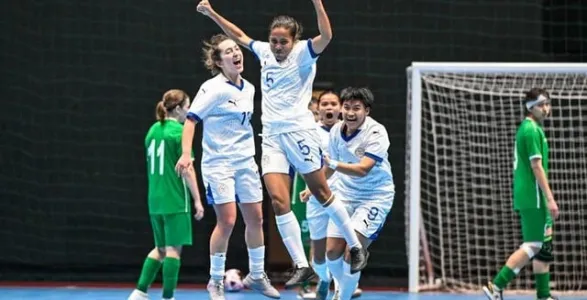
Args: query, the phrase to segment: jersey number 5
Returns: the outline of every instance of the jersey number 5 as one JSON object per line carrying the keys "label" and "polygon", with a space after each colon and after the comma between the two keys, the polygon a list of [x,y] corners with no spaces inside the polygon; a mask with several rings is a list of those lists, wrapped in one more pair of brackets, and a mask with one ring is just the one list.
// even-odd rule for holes
{"label": "jersey number 5", "polygon": [[270,86],[274,83],[274,79],[272,78],[273,72],[267,72],[265,78],[265,83],[267,87],[272,87]]}
{"label": "jersey number 5", "polygon": [[164,164],[165,148],[165,144],[162,140],[157,148],[156,145],[156,141],[152,140],[149,145],[148,150],[148,160],[150,168],[150,174],[154,174],[155,172],[155,162],[157,157],[158,159],[158,167],[159,175],[163,175],[164,171]]}
{"label": "jersey number 5", "polygon": [[304,139],[297,141],[297,144],[300,150],[302,155],[308,155],[310,153],[310,149],[309,146],[304,144]]}

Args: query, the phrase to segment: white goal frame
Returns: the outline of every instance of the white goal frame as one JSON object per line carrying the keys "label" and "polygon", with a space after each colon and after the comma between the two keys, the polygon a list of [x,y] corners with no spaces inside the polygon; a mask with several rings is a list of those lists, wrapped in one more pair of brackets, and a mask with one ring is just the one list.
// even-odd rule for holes
{"label": "white goal frame", "polygon": [[468,73],[472,74],[481,73],[503,74],[522,73],[582,73],[587,74],[587,63],[500,63],[442,62],[413,62],[409,68],[411,72],[411,91],[408,122],[410,132],[409,147],[410,151],[409,174],[409,184],[406,188],[410,198],[409,209],[409,234],[408,256],[409,278],[409,293],[419,293],[420,240],[421,220],[420,191],[421,187],[420,182],[421,178],[420,174],[422,115],[422,73],[430,72],[459,73]]}

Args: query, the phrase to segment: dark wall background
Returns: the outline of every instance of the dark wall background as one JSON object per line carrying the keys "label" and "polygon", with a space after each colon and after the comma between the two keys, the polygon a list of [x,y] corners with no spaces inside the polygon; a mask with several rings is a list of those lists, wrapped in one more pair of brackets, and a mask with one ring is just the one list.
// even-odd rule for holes
{"label": "dark wall background", "polygon": [[[209,77],[199,61],[201,41],[219,31],[213,22],[195,12],[196,1],[86,1],[58,1],[8,0],[0,4],[0,77],[2,103],[0,110],[0,238],[0,280],[134,280],[144,256],[153,244],[145,206],[146,184],[142,143],[146,131],[154,119],[154,105],[168,88],[181,88],[194,95],[201,83]],[[392,143],[389,153],[394,172],[397,190],[394,208],[380,239],[373,247],[371,265],[366,273],[388,278],[407,278],[407,268],[404,237],[404,165],[406,104],[405,69],[412,61],[585,61],[587,57],[587,7],[579,1],[479,0],[394,1],[390,0],[339,1],[323,0],[332,21],[335,38],[319,62],[316,82],[333,82],[337,88],[349,85],[368,85],[375,92],[377,108],[372,115],[387,126]],[[307,38],[318,33],[311,1],[287,0],[240,1],[216,0],[211,2],[217,10],[243,28],[252,37],[263,40],[267,38],[267,26],[275,14],[292,14],[304,24]],[[185,250],[182,273],[184,280],[201,280],[207,276],[208,260],[207,240],[215,221],[210,208],[204,222],[194,224],[194,246]],[[247,269],[247,262],[242,227],[237,225],[231,244],[227,266]],[[258,67],[251,54],[246,54],[246,79],[259,83]],[[260,102],[253,124],[259,129]]]}

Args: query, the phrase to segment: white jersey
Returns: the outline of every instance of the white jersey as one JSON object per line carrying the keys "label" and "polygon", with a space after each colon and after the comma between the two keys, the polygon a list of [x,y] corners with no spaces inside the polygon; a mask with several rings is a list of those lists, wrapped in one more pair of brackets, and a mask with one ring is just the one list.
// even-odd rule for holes
{"label": "white jersey", "polygon": [[263,135],[271,135],[315,128],[314,117],[308,109],[308,105],[311,100],[313,83],[316,73],[316,63],[318,56],[312,48],[311,39],[306,41],[298,41],[284,62],[277,62],[267,42],[253,41],[248,46],[261,63],[262,117]]}
{"label": "white jersey", "polygon": [[243,78],[241,87],[232,84],[224,75],[220,74],[203,83],[194,99],[188,112],[188,118],[204,123],[202,146],[202,168],[236,170],[249,167],[250,161],[255,156],[255,150],[253,130],[250,120],[253,112],[255,87]]}
{"label": "white jersey", "polygon": [[[320,138],[321,148],[324,153],[322,154],[328,154],[330,141],[330,133],[331,129],[337,124],[333,125],[333,127],[329,128],[324,125],[320,122],[318,122],[318,128],[317,130]],[[337,177],[337,172],[335,172],[327,181],[328,185],[331,189],[331,190],[335,188],[334,184],[336,175]]]}
{"label": "white jersey", "polygon": [[377,161],[375,165],[365,177],[352,176],[337,172],[337,179],[334,183],[340,199],[350,201],[357,201],[387,199],[394,194],[394,186],[390,163],[388,161],[388,150],[390,143],[385,127],[370,117],[367,117],[362,125],[350,136],[346,136],[342,130],[343,122],[337,124],[331,129],[330,136],[329,154],[332,159],[346,163],[358,163],[364,155]]}

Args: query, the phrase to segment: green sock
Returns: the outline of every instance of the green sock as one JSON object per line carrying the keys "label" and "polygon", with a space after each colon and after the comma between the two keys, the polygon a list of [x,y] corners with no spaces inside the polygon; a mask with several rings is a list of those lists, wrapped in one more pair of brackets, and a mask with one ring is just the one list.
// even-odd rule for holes
{"label": "green sock", "polygon": [[493,281],[494,284],[501,290],[502,290],[516,277],[516,273],[511,269],[507,266],[503,266],[501,270],[499,272],[495,277]]}
{"label": "green sock", "polygon": [[179,272],[180,266],[180,260],[176,258],[166,257],[163,263],[163,295],[162,295],[164,299],[169,299],[173,298],[174,292],[177,286]]}
{"label": "green sock", "polygon": [[537,294],[537,298],[545,298],[550,297],[550,285],[549,287],[550,279],[550,273],[546,272],[548,273],[534,274]]}
{"label": "green sock", "polygon": [[161,262],[153,258],[147,257],[144,262],[140,276],[137,285],[137,289],[145,293],[146,293],[148,289],[155,279],[158,272],[161,266]]}

